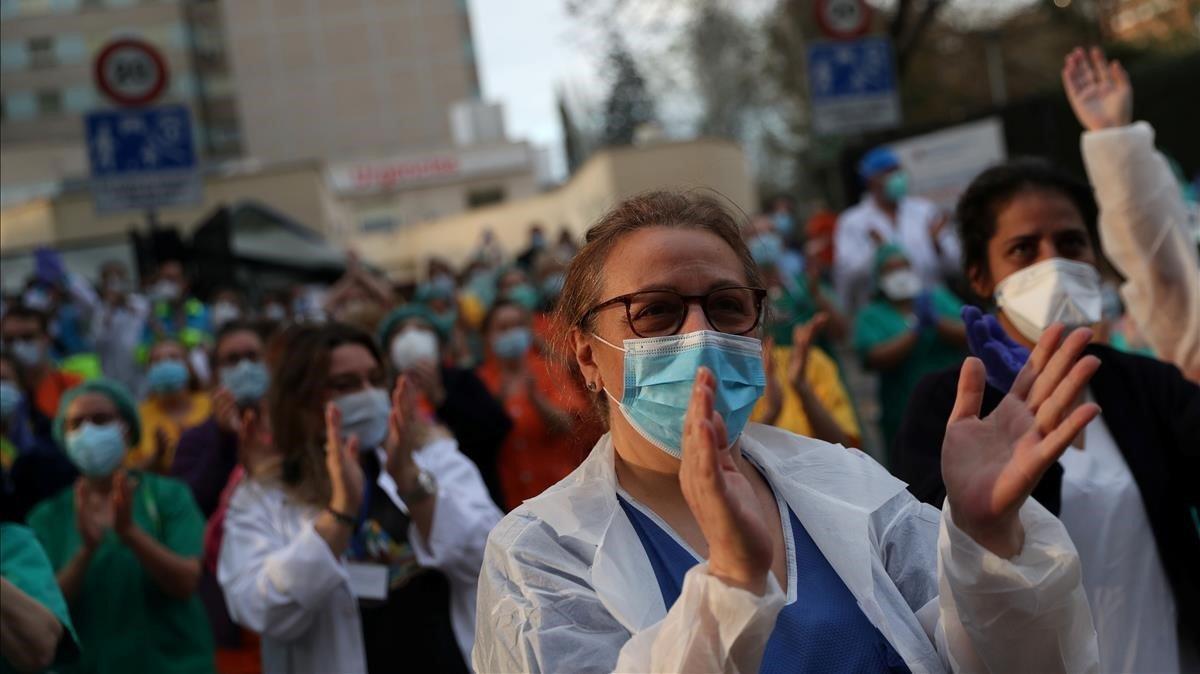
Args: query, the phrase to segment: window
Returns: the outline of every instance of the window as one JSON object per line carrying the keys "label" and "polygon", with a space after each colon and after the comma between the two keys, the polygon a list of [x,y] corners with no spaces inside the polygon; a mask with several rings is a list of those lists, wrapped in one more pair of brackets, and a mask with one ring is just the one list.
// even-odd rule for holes
{"label": "window", "polygon": [[54,42],[52,38],[43,36],[29,39],[28,44],[29,59],[30,63],[33,68],[50,68],[56,66],[58,62],[56,56],[54,49]]}
{"label": "window", "polygon": [[63,113],[63,105],[61,93],[57,90],[41,90],[36,93],[37,101],[37,109],[40,116],[54,116]]}
{"label": "window", "polygon": [[467,197],[468,208],[476,208],[495,203],[503,202],[505,198],[505,188],[497,186],[472,190],[468,192]]}

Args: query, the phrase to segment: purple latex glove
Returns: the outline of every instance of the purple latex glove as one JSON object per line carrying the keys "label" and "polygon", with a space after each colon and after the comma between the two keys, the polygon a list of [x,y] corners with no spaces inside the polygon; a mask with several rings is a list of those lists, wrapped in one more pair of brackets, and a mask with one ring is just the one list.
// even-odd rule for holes
{"label": "purple latex glove", "polygon": [[34,250],[35,268],[35,276],[37,280],[50,285],[59,286],[65,281],[66,270],[59,252],[52,248],[40,247]]}
{"label": "purple latex glove", "polygon": [[968,346],[972,354],[981,359],[985,366],[988,384],[1006,393],[1009,391],[1017,375],[1029,357],[1030,351],[1010,338],[994,316],[983,314],[977,307],[965,306],[960,313],[966,326]]}
{"label": "purple latex glove", "polygon": [[922,292],[914,299],[914,312],[918,321],[917,330],[923,331],[935,328],[937,324],[938,318],[933,302],[932,294],[927,290]]}

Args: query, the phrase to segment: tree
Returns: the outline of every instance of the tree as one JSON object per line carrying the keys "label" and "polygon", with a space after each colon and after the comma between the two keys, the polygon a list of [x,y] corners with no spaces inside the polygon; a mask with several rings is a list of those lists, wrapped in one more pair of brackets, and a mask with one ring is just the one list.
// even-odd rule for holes
{"label": "tree", "polygon": [[603,140],[605,145],[627,145],[633,142],[638,126],[656,120],[654,103],[647,89],[645,81],[633,57],[619,36],[612,35],[608,62],[611,84],[604,108],[604,125]]}
{"label": "tree", "polygon": [[719,4],[717,0],[704,0],[687,31],[685,41],[695,92],[702,106],[696,130],[702,135],[723,137],[741,140],[747,116],[755,105],[757,97],[756,76],[758,56],[755,47],[758,38],[742,18]]}

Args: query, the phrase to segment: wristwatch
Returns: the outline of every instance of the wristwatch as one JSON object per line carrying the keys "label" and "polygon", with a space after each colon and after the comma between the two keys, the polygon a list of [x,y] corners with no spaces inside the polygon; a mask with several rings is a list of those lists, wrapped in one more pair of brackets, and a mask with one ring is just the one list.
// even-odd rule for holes
{"label": "wristwatch", "polygon": [[407,504],[412,504],[423,501],[437,493],[437,482],[434,476],[423,469],[420,469],[413,489],[406,493],[400,494],[401,499]]}

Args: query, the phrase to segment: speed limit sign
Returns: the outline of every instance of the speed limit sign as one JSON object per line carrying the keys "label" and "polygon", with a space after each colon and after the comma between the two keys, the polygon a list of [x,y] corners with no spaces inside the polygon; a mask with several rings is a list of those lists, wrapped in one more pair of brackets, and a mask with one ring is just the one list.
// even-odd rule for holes
{"label": "speed limit sign", "polygon": [[848,39],[863,36],[869,28],[871,15],[870,8],[864,0],[818,0],[813,4],[817,22],[823,32],[827,37],[835,39]]}
{"label": "speed limit sign", "polygon": [[95,78],[98,88],[113,101],[124,106],[141,106],[149,104],[160,95],[167,85],[168,75],[165,60],[156,49],[144,41],[132,38],[122,38],[107,44],[99,53],[95,61]]}

